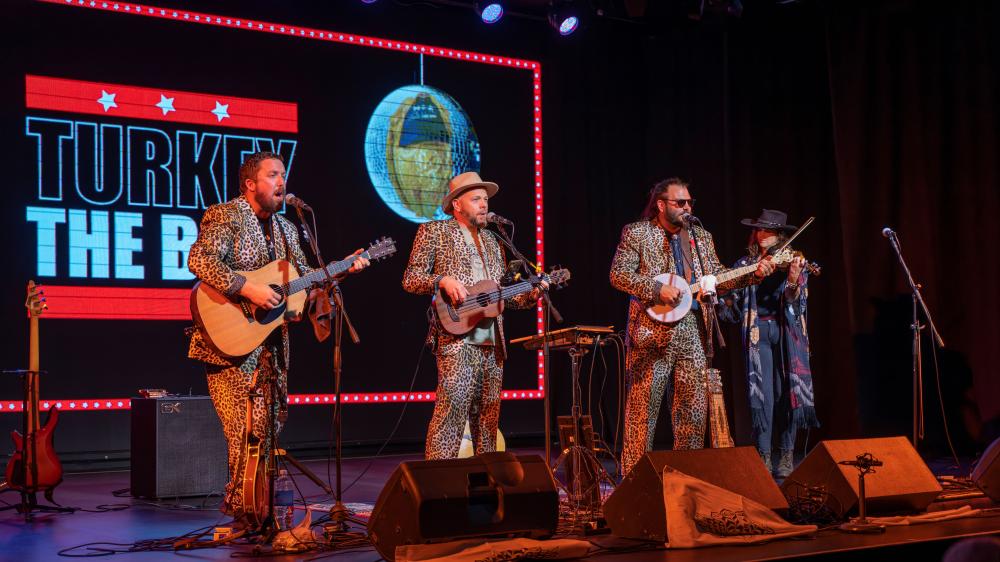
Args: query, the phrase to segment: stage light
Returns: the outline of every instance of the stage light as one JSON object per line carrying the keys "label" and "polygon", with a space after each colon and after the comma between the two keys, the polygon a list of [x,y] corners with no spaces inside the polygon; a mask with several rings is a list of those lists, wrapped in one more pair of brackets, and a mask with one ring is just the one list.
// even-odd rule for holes
{"label": "stage light", "polygon": [[373,4],[377,2],[379,0],[361,0],[363,4],[369,5],[367,4]]}
{"label": "stage light", "polygon": [[480,16],[483,22],[487,24],[493,24],[499,22],[502,18],[505,12],[503,3],[498,1],[486,1],[480,2],[478,1],[473,4],[476,11]]}
{"label": "stage light", "polygon": [[558,31],[560,35],[567,36],[576,31],[580,26],[584,15],[583,10],[578,7],[578,2],[570,0],[551,0],[549,4],[548,15],[548,20],[551,26]]}

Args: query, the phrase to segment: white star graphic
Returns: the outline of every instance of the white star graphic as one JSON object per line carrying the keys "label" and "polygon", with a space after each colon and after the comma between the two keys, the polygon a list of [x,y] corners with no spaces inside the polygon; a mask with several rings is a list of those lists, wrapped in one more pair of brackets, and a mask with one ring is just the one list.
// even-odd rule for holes
{"label": "white star graphic", "polygon": [[174,98],[168,98],[161,94],[160,100],[155,106],[161,109],[164,115],[172,111],[176,111],[173,106]]}
{"label": "white star graphic", "polygon": [[107,112],[109,108],[114,107],[119,107],[115,101],[116,93],[109,93],[102,89],[102,96],[96,100],[97,102],[103,106],[104,112]]}
{"label": "white star graphic", "polygon": [[224,105],[216,101],[216,107],[210,112],[216,115],[218,121],[221,122],[225,118],[230,118],[228,111],[229,104]]}

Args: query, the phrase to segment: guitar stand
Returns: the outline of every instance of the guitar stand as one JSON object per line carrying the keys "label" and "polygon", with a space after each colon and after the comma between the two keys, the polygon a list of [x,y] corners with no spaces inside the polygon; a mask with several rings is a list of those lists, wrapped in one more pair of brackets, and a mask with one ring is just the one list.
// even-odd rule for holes
{"label": "guitar stand", "polygon": [[[570,523],[573,531],[579,530],[585,532],[601,526],[602,485],[614,490],[615,484],[592,449],[587,447],[581,439],[581,390],[579,384],[582,357],[589,351],[578,344],[566,348],[571,360],[572,406],[571,410],[573,426],[572,442],[562,452],[552,466],[552,471],[557,483],[567,499]],[[562,467],[563,479],[557,478]]]}

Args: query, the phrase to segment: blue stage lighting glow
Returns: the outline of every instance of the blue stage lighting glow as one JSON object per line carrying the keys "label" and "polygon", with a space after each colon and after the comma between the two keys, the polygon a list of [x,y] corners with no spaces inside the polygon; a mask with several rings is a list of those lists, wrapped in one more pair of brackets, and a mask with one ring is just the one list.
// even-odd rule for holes
{"label": "blue stage lighting glow", "polygon": [[500,3],[489,3],[482,9],[481,16],[483,23],[492,24],[498,22],[502,17],[504,12],[503,7]]}

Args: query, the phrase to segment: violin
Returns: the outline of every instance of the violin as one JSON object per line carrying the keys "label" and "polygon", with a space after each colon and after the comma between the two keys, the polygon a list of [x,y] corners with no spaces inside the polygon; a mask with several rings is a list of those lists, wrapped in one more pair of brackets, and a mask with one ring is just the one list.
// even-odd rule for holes
{"label": "violin", "polygon": [[793,257],[801,257],[803,260],[803,268],[807,270],[811,276],[818,276],[821,274],[822,270],[821,266],[815,262],[811,262],[807,260],[803,252],[799,251],[793,251]]}
{"label": "violin", "polygon": [[[812,262],[808,261],[802,251],[794,250],[792,253],[792,258],[798,257],[803,259],[803,268],[808,271],[811,276],[820,276],[822,272],[822,267],[814,261]],[[774,247],[772,247],[767,253],[768,256],[773,255]],[[788,261],[780,266],[781,269],[786,269]]]}
{"label": "violin", "polygon": [[42,289],[29,280],[27,287],[27,296],[25,304],[29,314],[29,369],[25,375],[26,406],[24,414],[26,421],[24,435],[17,431],[10,433],[16,448],[8,463],[5,474],[6,481],[11,488],[29,494],[44,490],[46,499],[54,503],[52,496],[53,489],[62,481],[63,471],[53,444],[53,436],[59,413],[54,404],[50,409],[48,417],[43,427],[40,422],[39,404],[39,317],[47,307]]}

